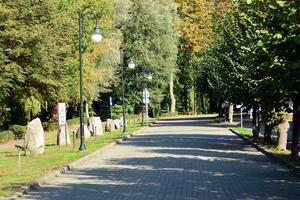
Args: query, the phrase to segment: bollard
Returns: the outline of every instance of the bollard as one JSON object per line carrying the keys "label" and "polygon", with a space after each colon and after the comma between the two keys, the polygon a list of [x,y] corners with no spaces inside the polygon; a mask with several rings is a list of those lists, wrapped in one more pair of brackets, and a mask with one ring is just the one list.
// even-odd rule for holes
{"label": "bollard", "polygon": [[76,140],[76,134],[74,130],[73,133],[73,143],[72,141],[73,145],[72,143],[73,147],[73,152],[75,150]]}
{"label": "bollard", "polygon": [[21,149],[22,148],[18,147],[18,176],[22,175],[21,174]]}
{"label": "bollard", "polygon": [[94,136],[96,141],[96,139],[97,135],[96,137],[97,130],[97,126],[94,126]]}

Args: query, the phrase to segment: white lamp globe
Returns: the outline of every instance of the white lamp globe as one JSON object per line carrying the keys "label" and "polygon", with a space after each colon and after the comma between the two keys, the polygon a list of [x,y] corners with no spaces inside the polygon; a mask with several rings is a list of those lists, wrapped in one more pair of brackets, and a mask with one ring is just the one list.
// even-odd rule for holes
{"label": "white lamp globe", "polygon": [[134,69],[135,68],[135,64],[131,59],[128,63],[129,70],[130,69]]}
{"label": "white lamp globe", "polygon": [[96,26],[93,33],[92,32],[91,38],[94,43],[100,43],[102,41],[103,37],[103,36],[100,31],[98,27],[99,26]]}

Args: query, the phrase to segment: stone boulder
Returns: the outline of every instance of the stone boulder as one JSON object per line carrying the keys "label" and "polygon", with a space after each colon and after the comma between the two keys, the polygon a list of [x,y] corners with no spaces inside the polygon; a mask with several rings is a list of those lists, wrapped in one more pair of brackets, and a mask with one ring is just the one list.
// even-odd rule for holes
{"label": "stone boulder", "polygon": [[[90,137],[91,137],[91,133],[86,125],[84,125],[84,138],[86,139]],[[76,132],[76,137],[79,138],[80,138],[80,127],[79,127]]]}
{"label": "stone boulder", "polygon": [[119,119],[115,119],[114,122],[114,124],[116,129],[120,129],[121,128],[121,124]]}
{"label": "stone boulder", "polygon": [[107,119],[105,129],[107,130],[105,131],[111,132],[115,130],[115,125],[114,120],[111,119]]}
{"label": "stone boulder", "polygon": [[89,120],[89,130],[93,133],[94,137],[95,135],[98,136],[102,135],[103,133],[102,126],[102,122],[100,117],[90,117]]}
{"label": "stone boulder", "polygon": [[62,145],[71,144],[71,142],[69,134],[69,129],[67,124],[64,126],[59,126],[58,128],[57,141],[57,145],[61,145],[60,146]]}
{"label": "stone boulder", "polygon": [[25,148],[28,153],[35,155],[44,153],[45,145],[44,131],[42,125],[41,120],[38,118],[35,119],[28,123],[27,128],[27,130],[25,134]]}
{"label": "stone boulder", "polygon": [[123,115],[120,119],[120,124],[122,128],[124,126],[123,119]]}

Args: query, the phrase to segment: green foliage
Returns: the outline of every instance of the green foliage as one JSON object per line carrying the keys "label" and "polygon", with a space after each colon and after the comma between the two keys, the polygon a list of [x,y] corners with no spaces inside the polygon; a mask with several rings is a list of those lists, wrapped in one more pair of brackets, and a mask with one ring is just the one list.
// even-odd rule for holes
{"label": "green foliage", "polygon": [[[177,47],[179,34],[176,28],[177,15],[174,11],[176,8],[176,4],[171,0],[164,1],[160,0],[149,1],[137,0],[133,0],[131,6],[128,10],[129,14],[125,21],[122,22],[123,26],[122,28],[125,54],[125,60],[133,59],[137,67],[133,70],[126,69],[126,96],[131,97],[127,99],[130,105],[134,106],[136,111],[141,112],[141,95],[143,88],[147,87],[151,95],[150,98],[150,109],[156,112],[160,110],[161,103],[167,95],[166,91],[169,85],[171,74],[175,73],[176,69]],[[150,72],[154,76],[152,81],[148,80],[146,77]]]}
{"label": "green foliage", "polygon": [[122,116],[122,105],[118,105],[116,104],[112,106],[113,118],[114,119],[120,119]]}
{"label": "green foliage", "polygon": [[266,121],[265,124],[267,125],[271,125],[272,127],[277,125],[283,121],[283,120],[288,118],[288,113],[284,111],[281,111],[273,113],[272,114]]}
{"label": "green foliage", "polygon": [[0,131],[0,143],[5,143],[9,141],[14,139],[14,133],[11,131]]}
{"label": "green foliage", "polygon": [[26,126],[18,125],[10,125],[9,128],[10,131],[12,131],[15,137],[15,138],[19,138],[19,139],[24,137],[24,136],[26,132],[27,128]]}
{"label": "green foliage", "polygon": [[[78,50],[78,11],[83,9],[83,12],[97,15],[99,18],[99,27],[104,35],[104,39],[101,45],[97,47],[90,42],[90,35],[95,25],[95,20],[89,20],[87,15],[85,20],[84,59],[84,96],[88,102],[99,99],[100,91],[109,91],[114,83],[115,75],[115,69],[117,65],[120,36],[117,34],[108,35],[112,32],[111,27],[114,18],[115,6],[114,1],[106,0],[46,0],[42,1],[20,0],[13,0],[11,1],[0,1],[0,85],[1,89],[0,98],[0,108],[6,108],[8,104],[12,109],[12,122],[17,123],[25,123],[34,117],[42,115],[43,119],[49,119],[53,105],[60,101],[69,103],[69,106],[75,106],[79,101],[79,73]],[[2,124],[7,120],[1,118]],[[1,116],[6,117],[8,115],[3,115],[1,110]]]}

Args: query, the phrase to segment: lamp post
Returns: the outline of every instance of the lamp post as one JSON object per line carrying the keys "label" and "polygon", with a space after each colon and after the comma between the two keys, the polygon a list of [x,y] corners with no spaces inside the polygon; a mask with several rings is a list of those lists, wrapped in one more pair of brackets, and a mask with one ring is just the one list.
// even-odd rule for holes
{"label": "lamp post", "polygon": [[[80,71],[80,145],[79,150],[82,151],[86,149],[84,137],[84,114],[83,95],[83,68],[83,45],[82,43],[84,35],[84,19],[86,15],[87,14],[82,11],[81,10],[78,14],[78,27],[79,27],[78,31],[79,41],[78,39],[79,45],[79,51]],[[100,43],[103,37],[99,29],[98,24],[98,18],[94,16],[95,21],[96,19],[96,24],[94,30],[94,31],[91,36],[92,41],[95,43]]]}
{"label": "lamp post", "polygon": [[[125,72],[124,65],[124,54],[123,49],[120,49],[120,63],[122,71],[122,76],[121,74],[122,82],[122,107],[123,123],[123,133],[127,132],[126,117],[126,111],[125,94],[125,80],[124,76]],[[131,59],[128,63],[128,68],[130,69],[134,69],[135,67],[135,65],[133,61]]]}

